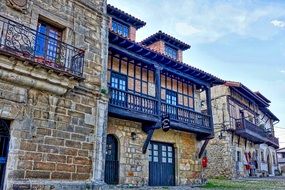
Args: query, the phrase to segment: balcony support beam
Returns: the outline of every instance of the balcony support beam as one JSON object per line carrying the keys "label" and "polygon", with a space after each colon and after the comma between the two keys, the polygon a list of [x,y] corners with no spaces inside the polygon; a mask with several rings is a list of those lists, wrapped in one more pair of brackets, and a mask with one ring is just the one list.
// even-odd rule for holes
{"label": "balcony support beam", "polygon": [[210,140],[211,139],[206,139],[203,144],[199,152],[198,157],[200,159],[204,153],[205,150],[207,145],[208,145],[208,144]]}

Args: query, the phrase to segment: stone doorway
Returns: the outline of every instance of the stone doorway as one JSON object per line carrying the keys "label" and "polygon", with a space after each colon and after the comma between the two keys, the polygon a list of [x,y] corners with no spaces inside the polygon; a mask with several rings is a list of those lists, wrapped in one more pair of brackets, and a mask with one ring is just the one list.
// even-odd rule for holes
{"label": "stone doorway", "polygon": [[4,182],[5,178],[6,166],[8,156],[10,136],[9,129],[9,124],[6,120],[0,119],[0,189],[4,189]]}
{"label": "stone doorway", "polygon": [[267,156],[267,160],[268,174],[271,175],[272,173],[272,160],[269,152]]}

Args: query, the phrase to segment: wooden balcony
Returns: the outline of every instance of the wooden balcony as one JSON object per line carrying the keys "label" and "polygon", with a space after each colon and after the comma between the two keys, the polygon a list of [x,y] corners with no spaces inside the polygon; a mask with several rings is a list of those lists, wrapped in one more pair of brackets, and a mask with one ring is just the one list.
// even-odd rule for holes
{"label": "wooden balcony", "polygon": [[236,122],[236,134],[251,141],[255,143],[260,144],[267,142],[267,137],[266,133],[264,129],[260,127],[245,119],[238,119]]}
{"label": "wooden balcony", "polygon": [[279,139],[275,137],[270,133],[266,132],[264,128],[260,127],[245,119],[238,119],[236,122],[236,134],[249,140],[255,143],[261,144],[264,143],[269,144],[267,145],[272,146],[275,148],[279,148]]}
{"label": "wooden balcony", "polygon": [[267,142],[266,142],[269,146],[273,146],[273,147],[278,149],[279,147],[279,139],[278,138],[273,136],[273,134],[272,136],[271,134],[267,136]]}
{"label": "wooden balcony", "polygon": [[186,131],[190,132],[206,134],[211,134],[212,130],[212,126],[210,125],[210,121],[211,117],[194,111],[185,107],[174,105],[170,105],[163,102],[159,103],[157,99],[130,92],[120,90],[109,87],[110,100],[109,103],[109,114],[117,117],[136,121],[145,122],[159,122],[162,115],[169,115],[172,128],[178,130]]}
{"label": "wooden balcony", "polygon": [[[75,78],[81,79],[83,73],[84,55],[84,51],[69,44],[63,42],[50,36],[44,34],[26,26],[4,17],[0,15],[0,52],[11,57],[16,57],[19,59],[34,65],[40,67],[46,68],[62,75],[66,75]],[[43,45],[43,41],[45,45]]]}

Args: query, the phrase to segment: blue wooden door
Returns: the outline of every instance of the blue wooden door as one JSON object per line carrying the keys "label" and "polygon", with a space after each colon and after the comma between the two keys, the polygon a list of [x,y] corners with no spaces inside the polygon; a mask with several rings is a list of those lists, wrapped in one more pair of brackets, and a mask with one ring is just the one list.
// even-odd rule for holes
{"label": "blue wooden door", "polygon": [[9,131],[9,127],[8,123],[4,120],[0,119],[0,189],[3,189],[4,182],[5,176],[6,166],[8,154],[9,142],[10,138]]}
{"label": "blue wooden door", "polygon": [[119,169],[118,150],[118,142],[114,135],[107,135],[106,153],[105,162],[105,182],[108,184],[118,184],[119,180]]}
{"label": "blue wooden door", "polygon": [[152,186],[174,186],[175,184],[175,160],[174,149],[172,144],[155,142],[152,141],[149,146],[149,185]]}

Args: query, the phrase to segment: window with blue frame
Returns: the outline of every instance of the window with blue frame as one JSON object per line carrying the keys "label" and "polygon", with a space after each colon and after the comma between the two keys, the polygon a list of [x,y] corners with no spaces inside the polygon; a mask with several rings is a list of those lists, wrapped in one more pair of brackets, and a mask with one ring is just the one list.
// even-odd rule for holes
{"label": "window with blue frame", "polygon": [[44,58],[44,60],[54,62],[58,59],[60,59],[60,46],[59,41],[61,41],[62,32],[54,27],[44,22],[39,22],[37,32],[35,48],[35,56]]}
{"label": "window with blue frame", "polygon": [[112,20],[112,30],[117,33],[125,37],[129,37],[129,26],[126,25],[119,22],[115,20]]}
{"label": "window with blue frame", "polygon": [[177,49],[170,47],[172,46],[166,45],[165,46],[165,54],[173,59],[177,59],[177,53],[178,55],[177,51],[178,53]]}
{"label": "window with blue frame", "polygon": [[166,110],[168,114],[172,115],[176,115],[177,113],[177,106],[176,108],[177,102],[177,93],[173,91],[167,90],[166,91],[166,105],[167,103],[166,108],[168,110]]}
{"label": "window with blue frame", "polygon": [[117,89],[113,91],[112,98],[114,100],[116,100],[120,102],[125,102],[126,100],[127,81],[127,76],[115,73],[112,73],[111,78],[111,87],[115,89]]}

